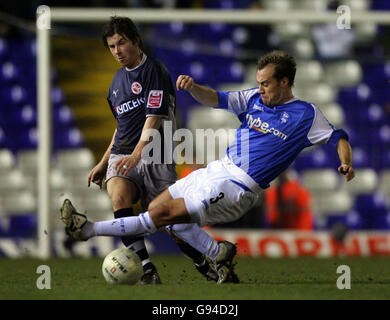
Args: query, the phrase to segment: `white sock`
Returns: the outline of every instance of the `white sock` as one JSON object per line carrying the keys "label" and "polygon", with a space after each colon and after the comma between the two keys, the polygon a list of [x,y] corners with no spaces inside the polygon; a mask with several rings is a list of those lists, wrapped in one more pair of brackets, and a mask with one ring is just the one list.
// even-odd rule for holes
{"label": "white sock", "polygon": [[145,212],[137,216],[126,217],[109,220],[102,221],[94,223],[94,232],[96,236],[131,236],[129,235],[138,236],[143,236],[148,235],[154,233],[157,229],[150,216],[149,212]]}
{"label": "white sock", "polygon": [[208,256],[213,260],[215,259],[219,252],[218,242],[213,239],[210,235],[196,224],[192,223],[190,224],[178,224],[167,226],[176,236],[183,240],[196,249],[202,253]]}

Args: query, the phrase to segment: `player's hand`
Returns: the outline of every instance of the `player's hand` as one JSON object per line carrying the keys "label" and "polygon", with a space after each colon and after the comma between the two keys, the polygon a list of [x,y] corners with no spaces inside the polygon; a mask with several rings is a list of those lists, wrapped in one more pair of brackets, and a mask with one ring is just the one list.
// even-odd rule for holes
{"label": "player's hand", "polygon": [[194,84],[194,80],[192,77],[185,75],[180,75],[177,79],[176,83],[176,87],[178,91],[182,89],[187,91],[191,89],[192,88]]}
{"label": "player's hand", "polygon": [[117,162],[115,167],[117,174],[121,174],[126,176],[131,169],[136,166],[140,159],[141,158],[136,156],[132,154],[128,156],[126,156],[124,157]]}
{"label": "player's hand", "polygon": [[346,180],[347,182],[351,180],[355,177],[354,168],[353,170],[352,166],[345,164],[343,164],[338,167],[338,171],[342,174],[346,176]]}
{"label": "player's hand", "polygon": [[102,184],[105,176],[106,170],[106,166],[100,163],[99,163],[91,170],[88,176],[88,186],[89,188],[92,181],[94,183],[100,187],[100,189],[102,188]]}

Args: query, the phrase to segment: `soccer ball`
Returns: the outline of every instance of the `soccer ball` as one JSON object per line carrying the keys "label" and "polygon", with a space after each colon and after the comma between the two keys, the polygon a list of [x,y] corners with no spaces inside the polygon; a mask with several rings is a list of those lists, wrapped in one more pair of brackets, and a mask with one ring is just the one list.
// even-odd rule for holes
{"label": "soccer ball", "polygon": [[131,250],[127,248],[119,248],[109,253],[105,258],[102,265],[102,272],[105,279],[108,283],[113,284],[124,284],[133,285],[137,283],[140,279],[143,274],[143,269],[142,264],[139,257]]}

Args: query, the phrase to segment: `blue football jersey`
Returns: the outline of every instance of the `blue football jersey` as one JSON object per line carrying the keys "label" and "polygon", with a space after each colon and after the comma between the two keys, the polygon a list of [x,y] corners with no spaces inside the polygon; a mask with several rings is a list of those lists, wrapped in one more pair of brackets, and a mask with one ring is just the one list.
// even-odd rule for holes
{"label": "blue football jersey", "polygon": [[241,122],[241,126],[237,129],[235,142],[227,148],[227,155],[234,164],[242,169],[257,183],[264,189],[290,165],[304,148],[317,144],[328,143],[336,146],[340,138],[348,139],[346,132],[342,130],[337,130],[327,120],[319,109],[313,104],[299,100],[295,98],[283,104],[269,107],[262,103],[261,96],[257,87],[249,90],[226,92],[218,92],[219,108],[225,109],[237,115]]}
{"label": "blue football jersey", "polygon": [[[147,116],[157,116],[173,122],[173,130],[175,126],[175,119],[174,115],[175,111],[176,99],[175,91],[168,71],[162,63],[143,54],[143,58],[139,66],[132,69],[125,67],[120,68],[116,73],[110,86],[107,98],[109,104],[112,112],[117,122],[117,131],[111,153],[116,154],[130,154],[136,146],[140,138],[145,121]],[[164,145],[163,125],[159,129],[162,139]],[[161,150],[164,150],[163,145]]]}

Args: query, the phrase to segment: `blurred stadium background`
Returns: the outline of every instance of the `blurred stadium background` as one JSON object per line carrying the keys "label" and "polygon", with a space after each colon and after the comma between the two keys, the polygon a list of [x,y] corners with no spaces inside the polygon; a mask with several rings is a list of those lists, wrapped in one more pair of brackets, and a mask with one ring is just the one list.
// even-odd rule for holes
{"label": "blurred stadium background", "polygon": [[[273,49],[287,50],[297,58],[298,68],[294,92],[299,98],[316,103],[334,126],[346,128],[354,153],[355,180],[347,184],[337,172],[337,154],[326,145],[306,151],[295,161],[291,172],[311,193],[314,223],[311,231],[272,229],[266,219],[267,206],[262,205],[235,224],[207,229],[218,239],[224,238],[239,244],[239,254],[273,256],[390,255],[390,86],[390,30],[388,25],[369,22],[354,24],[354,18],[362,12],[377,12],[390,9],[390,0],[374,0],[333,1],[325,0],[293,0],[127,1],[91,1],[78,2],[79,7],[149,8],[168,10],[176,8],[233,10],[237,9],[266,10],[288,13],[292,10],[312,10],[313,14],[336,9],[338,5],[349,5],[352,13],[352,29],[336,29],[336,22],[307,24],[299,22],[256,24],[206,23],[138,23],[148,54],[160,59],[167,67],[174,82],[179,74],[190,74],[199,82],[220,90],[237,90],[256,86],[256,62],[261,55]],[[73,244],[67,240],[58,218],[59,208],[65,195],[94,220],[112,218],[111,205],[106,192],[95,187],[87,188],[86,179],[89,172],[105,151],[115,128],[115,122],[106,102],[107,90],[118,65],[100,42],[100,23],[53,23],[51,27],[51,63],[52,151],[50,229],[38,235],[38,217],[37,150],[39,138],[37,128],[37,51],[35,27],[35,12],[39,5],[66,7],[66,1],[31,1],[21,5],[1,4],[0,41],[0,257],[36,256],[40,237],[49,237],[53,256],[103,256],[121,243],[116,239],[100,238],[83,243]],[[228,113],[201,108],[187,93],[177,92],[177,116],[179,127],[195,128],[235,128],[238,122]],[[153,254],[179,253],[174,244],[163,232],[149,237],[148,246]],[[192,168],[180,164],[177,168],[179,177]]]}

